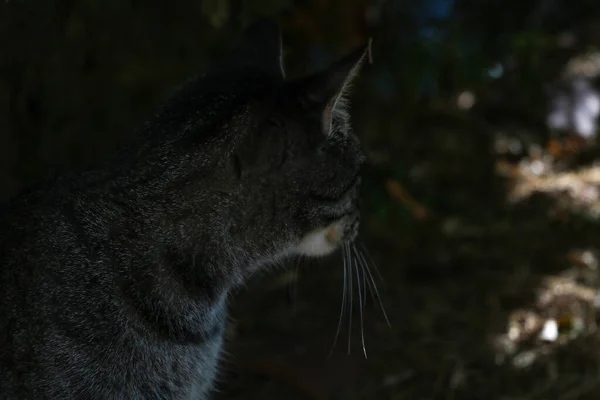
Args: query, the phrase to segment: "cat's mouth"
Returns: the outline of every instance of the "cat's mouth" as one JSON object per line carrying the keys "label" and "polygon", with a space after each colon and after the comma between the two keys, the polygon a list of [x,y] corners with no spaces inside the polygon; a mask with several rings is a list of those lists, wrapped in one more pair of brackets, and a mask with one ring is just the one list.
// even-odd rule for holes
{"label": "cat's mouth", "polygon": [[335,213],[340,216],[333,218],[331,223],[323,227],[320,227],[310,232],[304,236],[296,248],[298,254],[315,257],[328,255],[333,252],[345,242],[350,242],[354,240],[358,234],[358,230],[360,221],[360,215],[358,209],[359,195],[360,177],[357,177],[347,189],[342,198],[343,200],[337,203]]}
{"label": "cat's mouth", "polygon": [[332,215],[330,223],[314,230],[305,235],[295,249],[298,254],[315,257],[328,255],[333,252],[345,242],[351,242],[357,237],[360,220],[359,205],[359,190],[361,182],[360,175],[357,175],[344,190],[343,194],[331,210]]}
{"label": "cat's mouth", "polygon": [[328,255],[333,252],[345,242],[350,242],[354,240],[358,234],[360,216],[358,210],[342,217],[336,221],[325,227],[317,229],[305,235],[296,248],[297,253],[302,255],[315,257]]}

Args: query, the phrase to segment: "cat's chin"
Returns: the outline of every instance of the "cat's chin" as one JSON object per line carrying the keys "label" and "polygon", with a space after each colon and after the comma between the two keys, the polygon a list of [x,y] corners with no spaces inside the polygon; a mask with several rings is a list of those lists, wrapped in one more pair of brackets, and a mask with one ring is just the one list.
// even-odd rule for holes
{"label": "cat's chin", "polygon": [[354,239],[352,238],[346,238],[345,231],[347,231],[346,227],[348,223],[347,218],[344,218],[326,227],[317,229],[304,236],[300,242],[295,248],[295,253],[306,256],[315,257],[325,256],[332,253],[341,246],[344,241]]}

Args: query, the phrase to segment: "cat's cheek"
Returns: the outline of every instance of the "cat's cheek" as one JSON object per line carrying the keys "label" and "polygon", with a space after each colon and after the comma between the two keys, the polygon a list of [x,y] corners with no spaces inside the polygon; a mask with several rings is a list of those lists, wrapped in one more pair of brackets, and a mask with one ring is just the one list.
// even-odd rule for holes
{"label": "cat's cheek", "polygon": [[325,228],[320,228],[313,231],[304,236],[296,247],[295,252],[301,255],[313,257],[325,256],[335,251],[339,247],[343,240],[344,228],[342,221],[333,224]]}

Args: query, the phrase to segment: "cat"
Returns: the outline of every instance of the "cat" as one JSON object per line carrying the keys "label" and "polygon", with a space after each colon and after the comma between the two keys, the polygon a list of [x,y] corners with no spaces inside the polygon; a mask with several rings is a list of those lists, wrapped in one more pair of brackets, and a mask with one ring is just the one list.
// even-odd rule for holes
{"label": "cat", "polygon": [[358,232],[360,171],[365,158],[358,139],[351,131],[346,94],[366,58],[367,46],[362,46],[316,74],[292,80],[286,79],[282,61],[281,35],[276,22],[262,19],[249,27],[228,54],[206,73],[182,86],[119,151],[93,167],[66,173],[26,189],[5,204],[0,214],[0,399],[209,399],[219,364],[227,315],[227,300],[230,292],[252,274],[292,255],[321,257],[354,240]]}

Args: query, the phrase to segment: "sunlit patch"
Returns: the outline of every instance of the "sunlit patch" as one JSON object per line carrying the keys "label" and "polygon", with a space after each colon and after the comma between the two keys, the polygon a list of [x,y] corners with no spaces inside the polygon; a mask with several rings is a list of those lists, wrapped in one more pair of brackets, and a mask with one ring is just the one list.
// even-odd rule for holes
{"label": "sunlit patch", "polygon": [[[532,197],[541,195],[549,201],[548,213],[550,217],[566,221],[573,215],[583,216],[595,221],[600,217],[600,165],[597,161],[582,163],[581,154],[594,149],[595,143],[589,137],[595,130],[597,116],[600,111],[600,97],[595,91],[587,93],[589,82],[576,81],[569,86],[570,91],[579,91],[584,94],[575,100],[570,97],[571,93],[556,95],[552,100],[555,108],[547,117],[547,125],[553,129],[568,130],[566,137],[557,135],[543,145],[538,142],[526,142],[521,134],[512,133],[511,137],[503,133],[496,138],[495,149],[499,157],[496,164],[496,172],[505,178],[508,184],[507,201],[512,204],[524,202]],[[510,311],[507,317],[504,331],[494,335],[492,343],[497,362],[522,369],[558,356],[569,345],[576,341],[595,340],[599,332],[597,328],[600,321],[600,274],[598,254],[594,248],[570,252],[567,258],[568,268],[558,274],[534,276],[535,280],[541,282],[535,289],[535,299]],[[581,122],[573,121],[573,117],[582,117]],[[579,110],[571,109],[575,103]],[[584,118],[590,118],[590,124]]]}
{"label": "sunlit patch", "polygon": [[525,368],[551,355],[561,348],[575,340],[596,333],[600,308],[600,278],[597,267],[598,261],[595,253],[586,250],[571,252],[568,258],[573,266],[559,275],[545,277],[538,289],[535,301],[521,309],[511,312],[508,318],[506,331],[494,338],[493,345],[496,352],[497,363],[509,363],[518,368]]}
{"label": "sunlit patch", "polygon": [[564,73],[565,77],[576,77],[595,78],[600,75],[600,51],[592,50],[572,59],[566,65]]}
{"label": "sunlit patch", "polygon": [[508,156],[517,156],[509,147],[517,140],[500,134],[495,142],[496,152],[502,156],[496,163],[496,170],[498,174],[508,179],[508,187],[507,200],[511,203],[520,203],[536,194],[543,194],[553,202],[548,212],[552,216],[566,214],[576,214],[595,219],[600,217],[600,163],[597,162],[572,168],[565,169],[565,162],[575,157],[591,145],[580,137],[573,136],[560,140],[556,139],[552,140],[544,147],[537,144],[523,145],[519,148],[522,157],[517,161],[509,161]]}
{"label": "sunlit patch", "polygon": [[476,98],[474,93],[470,91],[464,91],[458,95],[457,98],[457,105],[460,109],[465,110],[472,108],[476,101]]}
{"label": "sunlit patch", "polygon": [[600,216],[600,165],[594,165],[583,167],[577,170],[565,172],[561,171],[555,171],[553,164],[543,159],[536,160],[524,160],[517,166],[512,167],[505,164],[499,165],[501,173],[512,177],[511,188],[508,195],[509,201],[516,203],[531,197],[534,193],[543,193],[553,200],[553,208],[551,214],[564,211],[587,216],[593,218]]}
{"label": "sunlit patch", "polygon": [[493,67],[489,68],[487,72],[490,77],[494,79],[498,79],[501,78],[504,74],[504,66],[500,63],[496,63]]}
{"label": "sunlit patch", "polygon": [[594,87],[590,80],[578,77],[555,85],[550,99],[552,104],[549,112],[546,118],[546,124],[550,129],[555,130],[569,131],[578,135],[584,138],[592,139],[597,133],[597,119],[600,112],[600,94]]}

